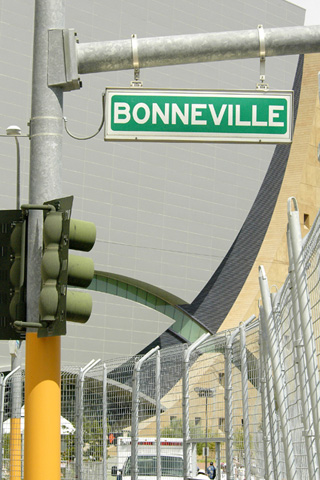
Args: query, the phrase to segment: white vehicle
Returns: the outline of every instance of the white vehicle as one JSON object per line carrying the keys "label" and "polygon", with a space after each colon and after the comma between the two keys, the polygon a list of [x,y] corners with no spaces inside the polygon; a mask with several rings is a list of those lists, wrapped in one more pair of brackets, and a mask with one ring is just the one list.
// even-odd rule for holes
{"label": "white vehicle", "polygon": [[[182,480],[183,476],[183,443],[181,438],[161,438],[160,444],[161,460],[161,478],[165,478],[165,480]],[[138,458],[137,463],[139,480],[156,480],[157,476],[156,438],[139,438],[138,443]],[[131,480],[131,470],[132,466],[131,453],[131,437],[119,437],[117,440],[117,467],[112,467],[112,475],[117,475],[117,480]]]}

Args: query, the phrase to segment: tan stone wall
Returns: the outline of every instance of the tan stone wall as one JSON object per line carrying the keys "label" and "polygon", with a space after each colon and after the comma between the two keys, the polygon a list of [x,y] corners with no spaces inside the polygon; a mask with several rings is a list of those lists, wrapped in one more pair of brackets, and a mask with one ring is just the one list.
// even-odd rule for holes
{"label": "tan stone wall", "polygon": [[309,215],[309,222],[310,228],[320,207],[320,164],[317,157],[317,151],[320,140],[320,114],[318,84],[318,72],[320,68],[320,54],[313,54],[305,56],[300,100],[298,114],[291,151],[282,185],[272,218],[264,240],[250,273],[238,297],[219,330],[224,330],[238,326],[240,322],[245,320],[253,314],[258,314],[258,304],[260,296],[258,273],[258,266],[263,265],[267,275],[271,291],[281,287],[288,273],[288,264],[286,238],[287,220],[287,199],[293,196],[297,199],[300,215],[300,220],[303,236],[308,232],[308,228],[304,225],[304,215]]}

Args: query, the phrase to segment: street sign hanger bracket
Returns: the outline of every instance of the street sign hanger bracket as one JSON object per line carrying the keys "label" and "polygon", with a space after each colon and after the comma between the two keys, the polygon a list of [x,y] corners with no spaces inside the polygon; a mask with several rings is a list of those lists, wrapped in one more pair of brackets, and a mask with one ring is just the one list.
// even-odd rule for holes
{"label": "street sign hanger bracket", "polygon": [[132,52],[133,65],[134,73],[134,79],[131,83],[132,88],[133,87],[142,87],[143,83],[140,79],[140,67],[139,63],[138,46],[137,36],[136,34],[132,34],[131,36]]}
{"label": "street sign hanger bracket", "polygon": [[269,90],[269,86],[265,81],[265,71],[266,55],[265,38],[265,34],[264,29],[262,24],[259,24],[257,28],[258,28],[259,44],[260,67],[260,81],[256,86],[257,89]]}

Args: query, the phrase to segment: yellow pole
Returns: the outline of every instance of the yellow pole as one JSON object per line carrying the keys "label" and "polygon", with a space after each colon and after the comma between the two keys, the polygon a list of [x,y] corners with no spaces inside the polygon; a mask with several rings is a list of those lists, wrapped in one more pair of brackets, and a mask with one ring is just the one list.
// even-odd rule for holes
{"label": "yellow pole", "polygon": [[24,473],[24,480],[60,480],[60,419],[61,411],[60,404],[61,400],[60,365],[60,337],[38,338],[36,333],[27,333],[26,338],[25,405]]}

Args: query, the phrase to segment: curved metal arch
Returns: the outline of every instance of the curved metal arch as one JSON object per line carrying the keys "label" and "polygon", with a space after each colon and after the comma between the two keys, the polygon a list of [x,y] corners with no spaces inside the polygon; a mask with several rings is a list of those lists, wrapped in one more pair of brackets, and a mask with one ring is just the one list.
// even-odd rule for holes
{"label": "curved metal arch", "polygon": [[184,338],[187,341],[192,343],[204,333],[208,332],[212,333],[207,327],[194,317],[183,310],[180,305],[185,304],[185,301],[174,295],[164,290],[144,282],[128,277],[107,272],[100,271],[96,271],[93,279],[88,289],[118,296],[138,303],[155,310],[165,315],[174,320],[173,326],[171,324],[170,330]]}

